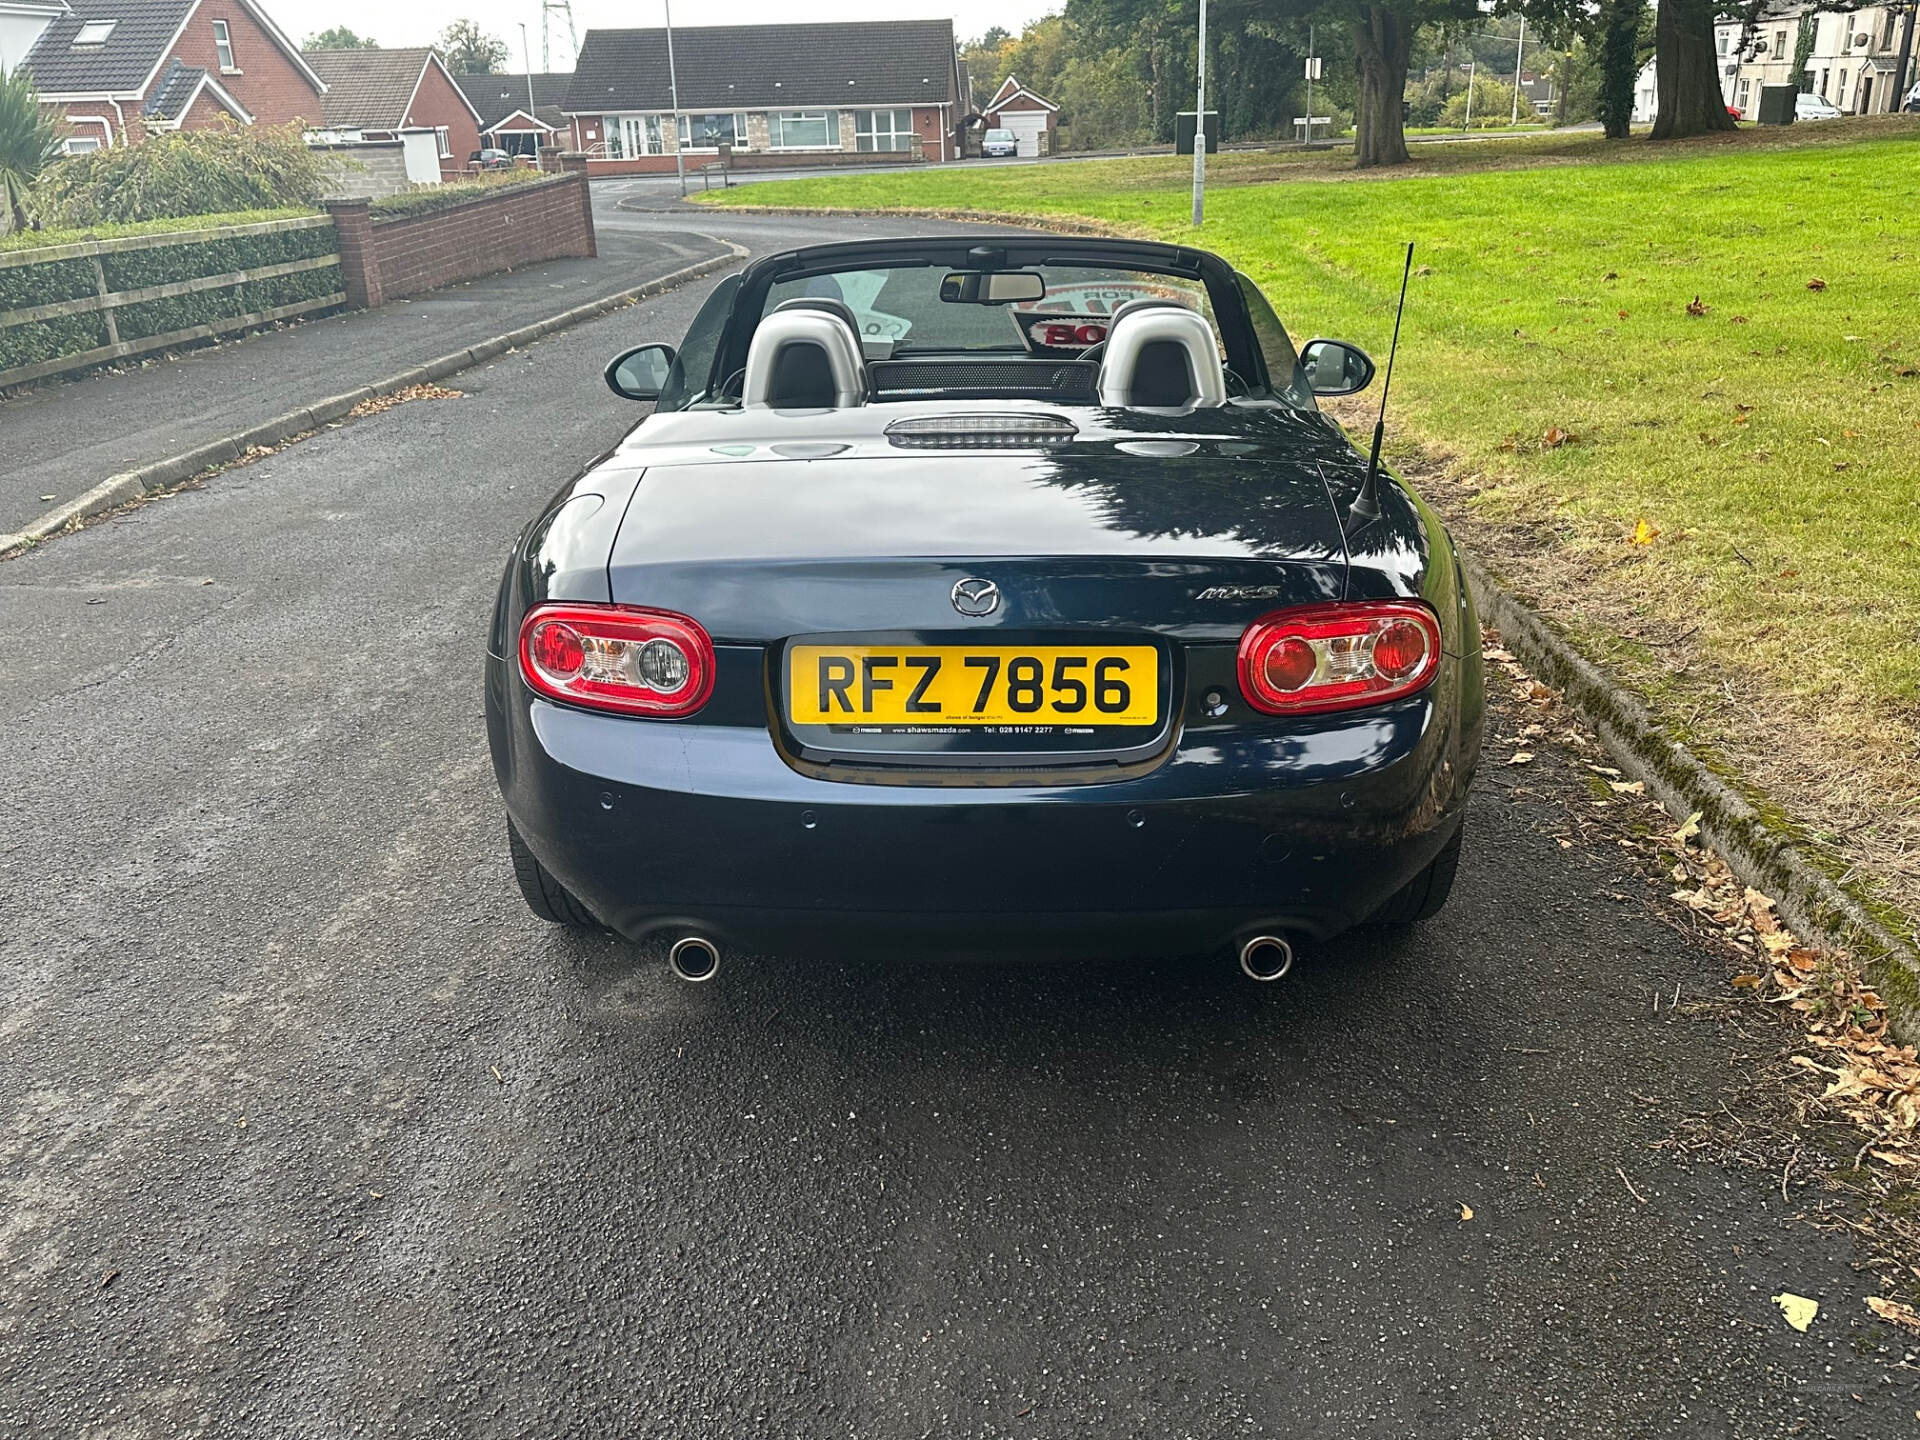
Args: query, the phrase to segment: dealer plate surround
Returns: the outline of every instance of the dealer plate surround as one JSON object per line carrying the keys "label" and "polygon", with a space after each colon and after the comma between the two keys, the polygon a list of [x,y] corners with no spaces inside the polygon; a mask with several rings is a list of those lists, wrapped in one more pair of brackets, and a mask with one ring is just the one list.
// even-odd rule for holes
{"label": "dealer plate surround", "polygon": [[790,647],[784,696],[788,721],[797,726],[889,732],[1024,730],[1033,726],[1058,727],[1063,734],[1115,727],[1150,731],[1161,725],[1162,657],[1157,646],[1138,644],[859,644],[807,643]]}

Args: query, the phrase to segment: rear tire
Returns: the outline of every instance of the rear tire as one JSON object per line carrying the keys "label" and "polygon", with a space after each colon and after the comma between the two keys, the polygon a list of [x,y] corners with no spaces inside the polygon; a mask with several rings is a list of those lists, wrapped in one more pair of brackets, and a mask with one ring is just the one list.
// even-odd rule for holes
{"label": "rear tire", "polygon": [[1381,926],[1408,926],[1430,919],[1444,908],[1452,890],[1463,846],[1464,829],[1456,832],[1430,864],[1384,904],[1370,920],[1369,924]]}
{"label": "rear tire", "polygon": [[510,854],[515,877],[527,906],[541,920],[575,930],[596,931],[603,928],[583,903],[545,869],[531,851],[510,820],[507,829]]}

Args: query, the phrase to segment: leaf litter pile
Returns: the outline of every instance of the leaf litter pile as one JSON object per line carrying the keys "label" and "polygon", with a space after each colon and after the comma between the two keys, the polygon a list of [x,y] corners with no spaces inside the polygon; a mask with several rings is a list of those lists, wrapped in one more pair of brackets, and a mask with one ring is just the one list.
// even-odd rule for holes
{"label": "leaf litter pile", "polygon": [[356,419],[382,413],[412,402],[459,399],[464,397],[464,392],[431,384],[411,385],[385,395],[375,396],[356,404],[348,413],[347,419]]}
{"label": "leaf litter pile", "polygon": [[1553,690],[1532,677],[1489,628],[1482,655],[1492,669],[1504,672],[1532,719],[1511,736],[1489,736],[1490,762],[1529,765],[1546,742],[1558,740],[1587,774],[1616,842],[1667,885],[1672,905],[1662,917],[1727,960],[1729,993],[1725,1000],[1683,1006],[1676,994],[1669,1008],[1724,1015],[1729,1007],[1770,1016],[1780,1044],[1779,1060],[1730,1096],[1742,1114],[1724,1104],[1714,1115],[1690,1117],[1663,1146],[1684,1155],[1703,1152],[1778,1172],[1783,1199],[1794,1185],[1803,1195],[1802,1218],[1825,1228],[1851,1230],[1875,1255],[1872,1265],[1889,1295],[1867,1302],[1875,1316],[1920,1338],[1920,1280],[1920,1057],[1891,1033],[1885,1003],[1848,953],[1801,940],[1780,920],[1774,900],[1741,881],[1701,837],[1697,813],[1678,826],[1646,793],[1645,785],[1606,763],[1604,749],[1562,706]]}

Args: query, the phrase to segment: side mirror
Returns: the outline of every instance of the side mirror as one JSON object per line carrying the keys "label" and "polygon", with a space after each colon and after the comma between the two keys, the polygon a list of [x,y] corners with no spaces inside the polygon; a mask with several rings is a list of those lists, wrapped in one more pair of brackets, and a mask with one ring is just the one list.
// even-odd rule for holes
{"label": "side mirror", "polygon": [[605,381],[612,391],[623,398],[636,401],[657,401],[665,388],[677,356],[674,347],[662,344],[650,344],[623,353],[610,362],[604,372]]}
{"label": "side mirror", "polygon": [[1313,394],[1324,396],[1342,396],[1358,393],[1370,384],[1376,372],[1376,365],[1367,354],[1356,346],[1339,340],[1314,339],[1302,348],[1300,359]]}

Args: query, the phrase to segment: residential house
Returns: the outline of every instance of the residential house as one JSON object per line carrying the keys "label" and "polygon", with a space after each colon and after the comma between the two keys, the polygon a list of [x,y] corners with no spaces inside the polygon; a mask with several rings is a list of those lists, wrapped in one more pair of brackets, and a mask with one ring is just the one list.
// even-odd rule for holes
{"label": "residential house", "polygon": [[[1885,113],[1900,109],[1901,98],[1913,89],[1916,76],[1916,60],[1907,41],[1906,28],[1914,24],[1914,10],[1885,6],[1846,12],[1820,12],[1815,14],[1816,33],[1800,88],[1817,93],[1847,112],[1857,114]],[[1905,77],[1897,75],[1903,44],[1908,44],[1909,52]]]}
{"label": "residential house", "polygon": [[[436,50],[423,48],[328,50],[307,52],[305,59],[327,84],[323,127],[313,132],[314,140],[335,144],[377,143],[431,135],[434,153],[443,176],[463,171],[473,153],[481,149],[480,118]],[[409,175],[417,180],[440,178],[416,175],[410,163]]]}
{"label": "residential house", "polygon": [[1006,129],[1013,132],[1020,157],[1040,156],[1055,153],[1058,106],[1024,87],[1013,74],[1009,74],[983,111],[986,129]]}
{"label": "residential house", "polygon": [[24,62],[34,43],[48,26],[65,14],[67,8],[62,0],[0,0],[0,73],[10,73]]}
{"label": "residential house", "polygon": [[956,135],[966,102],[950,20],[709,26],[674,29],[672,73],[663,30],[594,30],[587,33],[564,103],[575,149],[586,153],[591,174],[672,171],[679,151],[683,161],[709,162],[726,146],[735,165],[852,164],[920,159],[935,162],[958,158]]}
{"label": "residential house", "polygon": [[483,145],[513,154],[537,156],[543,148],[566,145],[571,123],[562,109],[566,91],[573,78],[571,72],[557,73],[461,75],[454,78],[479,118]]}
{"label": "residential house", "polygon": [[39,90],[42,104],[61,113],[68,127],[67,149],[73,153],[140,141],[150,132],[202,129],[219,124],[287,124],[319,119],[327,87],[265,11],[251,0],[62,0],[57,6],[0,0],[6,24],[0,31],[0,45],[18,46],[32,26],[32,38],[21,63]]}

